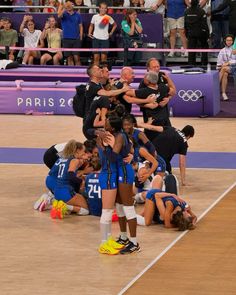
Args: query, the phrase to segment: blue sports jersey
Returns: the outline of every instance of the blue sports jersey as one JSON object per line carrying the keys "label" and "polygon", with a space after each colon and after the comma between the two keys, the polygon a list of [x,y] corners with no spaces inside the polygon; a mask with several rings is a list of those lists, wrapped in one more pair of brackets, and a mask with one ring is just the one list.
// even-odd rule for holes
{"label": "blue sports jersey", "polygon": [[125,159],[131,151],[132,144],[129,139],[126,133],[122,132],[121,133],[121,134],[124,140],[124,143],[118,156],[118,158],[117,162],[118,166],[122,166],[125,165],[124,160],[123,162],[124,157]]}
{"label": "blue sports jersey", "polygon": [[97,216],[101,216],[102,210],[102,205],[101,190],[99,182],[99,173],[90,173],[90,174],[86,176],[85,183],[85,190],[88,196],[87,203],[88,201],[89,211],[92,216],[93,215]]}
{"label": "blue sports jersey", "polygon": [[73,158],[65,159],[61,158],[54,164],[58,166],[57,179],[57,186],[61,186],[70,185],[70,179],[69,181],[68,171],[70,163]]}
{"label": "blue sports jersey", "polygon": [[141,145],[143,144],[141,140],[138,138],[140,137],[138,137],[141,131],[141,130],[134,128],[134,130],[132,136],[132,137],[136,144]]}
{"label": "blue sports jersey", "polygon": [[116,173],[117,171],[117,169],[116,162],[111,162],[109,159],[109,154],[113,153],[112,152],[112,150],[110,146],[106,146],[103,151],[102,147],[101,149],[100,147],[98,148],[99,152],[99,156],[101,163],[102,168],[101,169],[102,172],[111,173]]}

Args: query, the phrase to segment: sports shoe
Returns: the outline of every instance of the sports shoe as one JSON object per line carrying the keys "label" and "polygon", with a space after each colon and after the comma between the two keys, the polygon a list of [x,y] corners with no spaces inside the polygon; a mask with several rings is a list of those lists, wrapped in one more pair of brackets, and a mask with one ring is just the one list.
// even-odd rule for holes
{"label": "sports shoe", "polygon": [[168,55],[167,56],[172,58],[174,55],[174,51],[170,51]]}
{"label": "sports shoe", "polygon": [[35,203],[34,206],[33,206],[35,210],[38,210],[43,202],[45,201],[48,196],[45,192]]}
{"label": "sports shoe", "polygon": [[38,209],[40,212],[51,209],[52,205],[52,202],[54,198],[54,195],[50,192],[48,192],[47,195],[47,197],[45,197],[44,201],[41,203]]}
{"label": "sports shoe", "polygon": [[124,245],[119,243],[116,241],[111,237],[109,237],[107,241],[107,244],[113,248],[113,249],[120,250],[124,248],[125,247]]}
{"label": "sports shoe", "polygon": [[52,209],[51,207],[50,215],[52,219],[56,219],[57,217],[57,209],[58,201],[56,200],[54,200],[52,204]]}
{"label": "sports shoe", "polygon": [[115,249],[109,245],[107,241],[103,243],[99,246],[98,252],[99,250],[99,253],[104,254],[111,255],[115,255],[119,254],[120,251],[116,249]]}
{"label": "sports shoe", "polygon": [[51,213],[50,211],[51,218],[56,219],[56,218],[63,219],[67,213],[67,207],[65,203],[61,200],[60,201],[54,200],[52,206]]}
{"label": "sports shoe", "polygon": [[135,252],[139,252],[141,251],[138,243],[137,245],[133,244],[130,240],[129,242],[125,247],[125,248],[120,251],[120,254],[130,254]]}
{"label": "sports shoe", "polygon": [[59,202],[58,200],[57,209],[57,216],[59,219],[63,219],[67,213],[67,207],[65,203],[61,200]]}
{"label": "sports shoe", "polygon": [[224,101],[230,100],[229,99],[229,98],[226,93],[222,93],[223,102]]}
{"label": "sports shoe", "polygon": [[118,243],[125,246],[129,243],[129,239],[128,238],[125,240],[122,239],[120,235],[119,238],[115,241]]}

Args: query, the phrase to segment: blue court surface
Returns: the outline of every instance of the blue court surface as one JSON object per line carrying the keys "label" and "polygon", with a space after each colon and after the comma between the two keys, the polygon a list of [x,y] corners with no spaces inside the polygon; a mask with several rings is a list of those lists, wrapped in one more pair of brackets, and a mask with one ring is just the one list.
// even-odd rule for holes
{"label": "blue court surface", "polygon": [[[236,169],[236,153],[222,152],[189,152],[187,156],[187,168],[199,168],[232,169]],[[2,147],[0,150],[0,163],[25,164],[43,164],[43,155],[46,149],[42,148],[22,148]],[[172,163],[173,167],[178,167],[178,155],[173,158]]]}

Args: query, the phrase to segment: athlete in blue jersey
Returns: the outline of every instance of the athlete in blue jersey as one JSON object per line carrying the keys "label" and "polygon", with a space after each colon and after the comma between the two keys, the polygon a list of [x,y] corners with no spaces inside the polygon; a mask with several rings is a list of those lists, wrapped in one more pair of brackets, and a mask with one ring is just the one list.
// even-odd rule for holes
{"label": "athlete in blue jersey", "polygon": [[89,213],[92,215],[97,216],[101,216],[102,212],[102,203],[101,188],[99,184],[99,175],[101,167],[100,160],[99,158],[93,158],[90,163],[94,170],[94,172],[87,175],[85,181],[85,190],[88,196],[87,200],[89,208]]}
{"label": "athlete in blue jersey", "polygon": [[83,144],[75,141],[76,140],[70,140],[66,145],[62,153],[62,157],[55,165],[52,169],[52,172],[57,172],[57,178],[56,185],[54,191],[56,200],[64,202],[71,207],[68,208],[72,211],[77,212],[78,215],[88,215],[88,206],[86,201],[84,197],[76,193],[81,185],[81,179],[78,178],[76,174],[79,167],[83,165],[85,160],[83,160],[88,158],[85,152],[85,148]]}
{"label": "athlete in blue jersey", "polygon": [[[110,117],[106,120],[106,124],[105,126],[106,130],[110,132],[110,136],[107,137],[107,142],[112,148],[112,154],[113,158],[116,158],[117,165],[118,181],[118,190],[116,208],[117,214],[119,218],[119,222],[120,226],[121,234],[117,242],[125,245],[125,248],[120,251],[121,254],[126,254],[141,251],[138,242],[137,244],[136,232],[137,226],[136,215],[134,207],[133,197],[133,193],[134,171],[130,162],[132,158],[131,154],[133,151],[132,144],[128,137],[126,133],[122,132],[122,121],[120,117]],[[127,237],[126,228],[126,220],[128,223],[130,234],[130,241]]]}
{"label": "athlete in blue jersey", "polygon": [[148,151],[148,152],[154,156],[155,156],[156,153],[154,145],[152,144],[146,136],[145,133],[134,127],[137,127],[137,121],[133,114],[129,114],[125,116],[124,116],[122,120],[123,120],[123,129],[129,136],[129,137],[133,138],[133,142],[135,143],[137,147],[141,146],[145,147]]}
{"label": "athlete in blue jersey", "polygon": [[197,219],[196,215],[192,211],[190,207],[183,199],[176,195],[167,192],[163,192],[159,189],[153,189],[148,192],[146,196],[146,200],[144,212],[145,224],[150,225],[153,220],[159,223],[164,224],[166,228],[178,227],[179,230],[193,229]]}

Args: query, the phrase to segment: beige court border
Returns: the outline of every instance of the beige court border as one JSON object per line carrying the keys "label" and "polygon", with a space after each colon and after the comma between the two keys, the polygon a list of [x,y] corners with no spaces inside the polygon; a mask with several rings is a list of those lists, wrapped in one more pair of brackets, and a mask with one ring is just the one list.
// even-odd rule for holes
{"label": "beige court border", "polygon": [[[165,248],[162,252],[151,261],[144,269],[127,284],[117,295],[121,295],[125,293],[137,280],[141,277],[163,256],[181,239],[188,233],[188,230],[178,236],[173,242],[169,244],[169,246]],[[202,218],[204,218],[207,213],[212,209],[236,186],[236,181],[221,194],[208,208],[202,213],[198,219],[198,223]],[[195,169],[199,169],[197,168],[192,168]]]}

